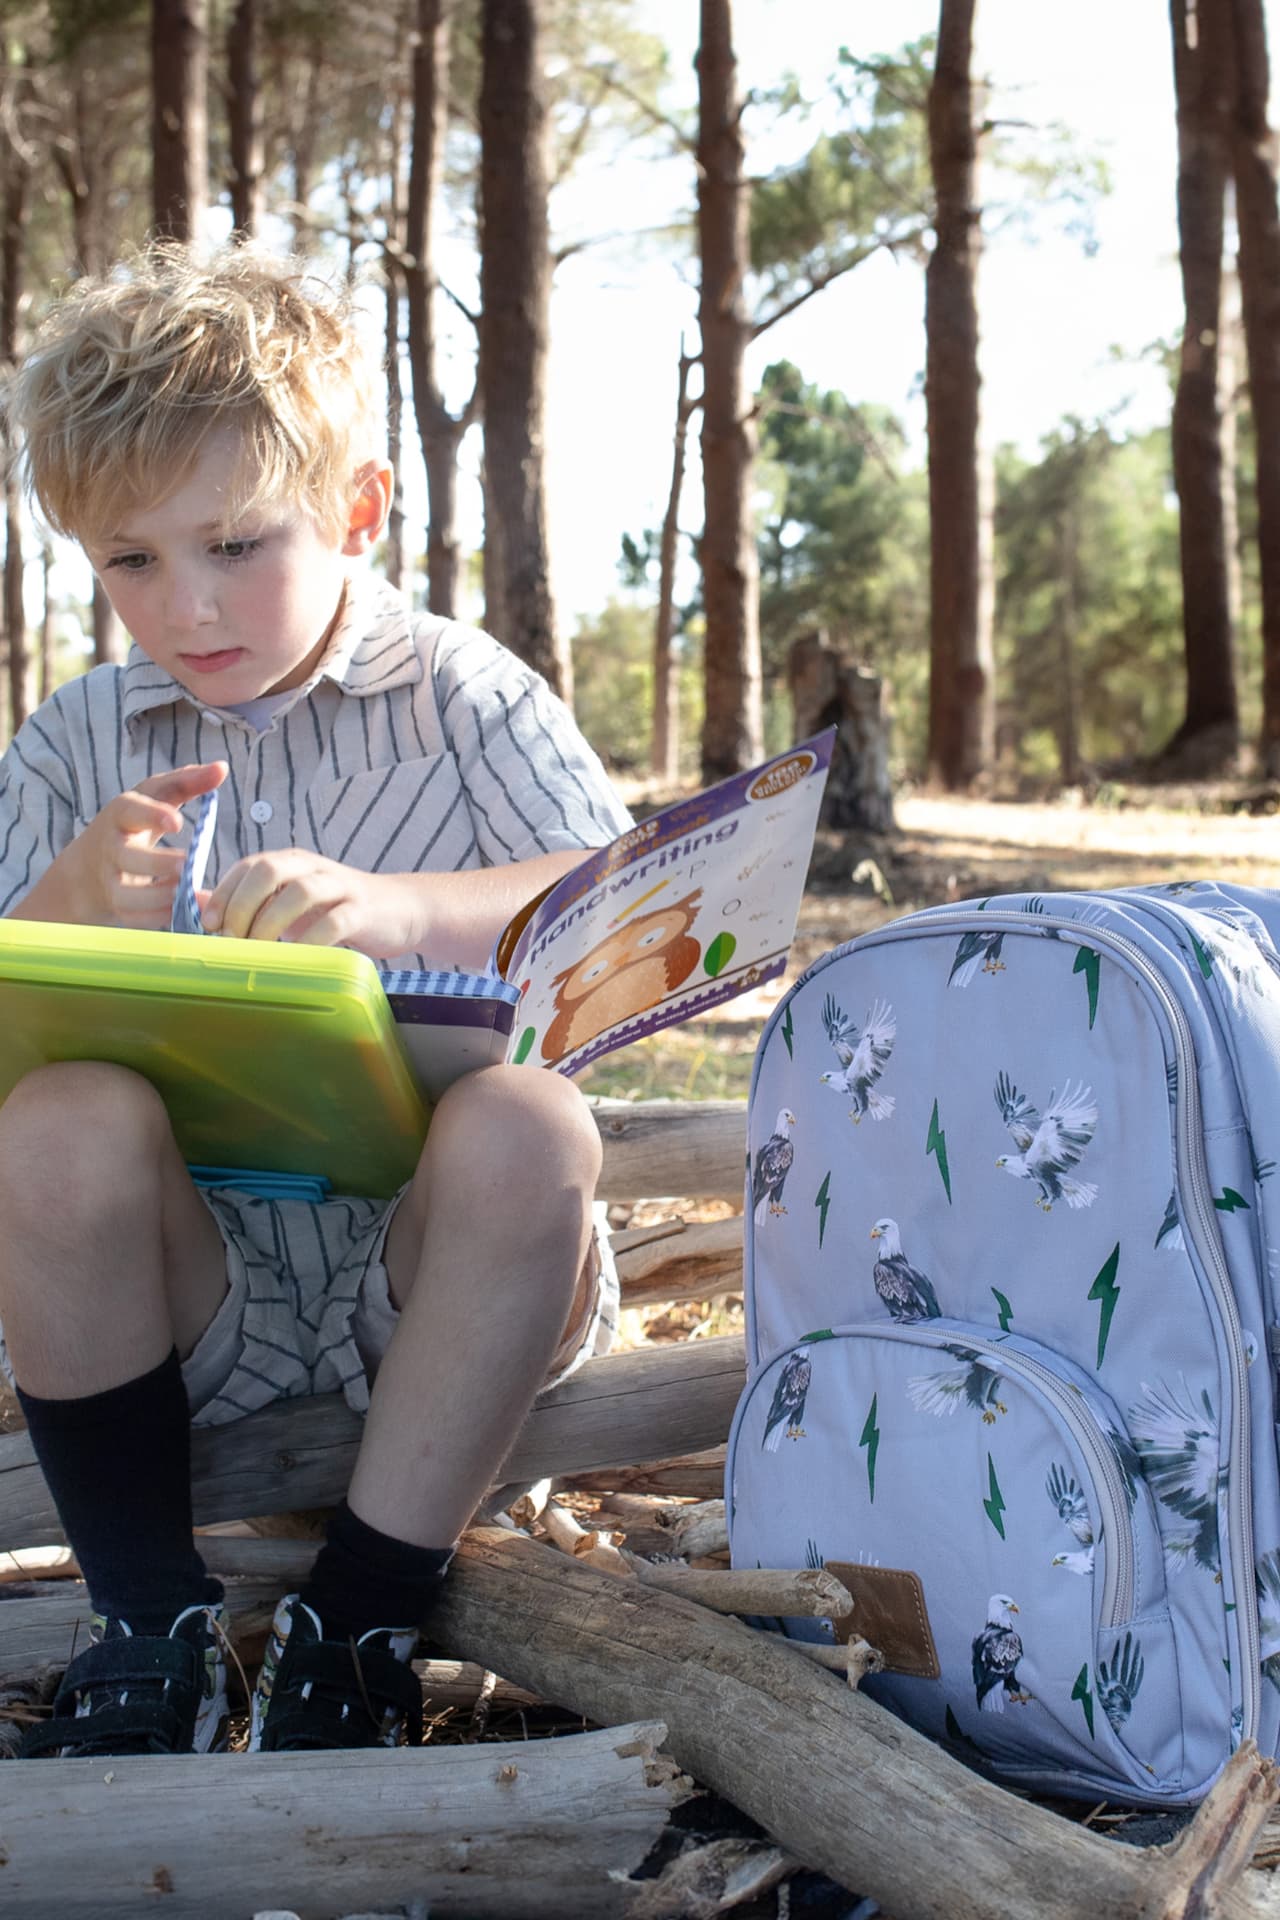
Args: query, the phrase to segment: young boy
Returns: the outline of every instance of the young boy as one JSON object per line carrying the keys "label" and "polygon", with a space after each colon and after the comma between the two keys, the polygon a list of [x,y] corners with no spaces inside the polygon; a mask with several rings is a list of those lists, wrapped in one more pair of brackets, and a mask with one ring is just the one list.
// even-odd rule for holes
{"label": "young boy", "polygon": [[[8,393],[35,500],[52,526],[79,541],[134,644],[126,667],[100,666],[60,690],[23,726],[0,765],[0,914],[86,925],[166,929],[183,858],[184,803],[220,787],[205,925],[230,936],[346,945],[393,965],[479,965],[514,909],[628,824],[600,765],[546,685],[483,633],[408,611],[400,597],[351,573],[383,530],[393,479],[377,448],[375,382],[344,298],[253,249],[230,249],[207,264],[167,247],[76,289],[55,308]],[[589,1211],[600,1159],[596,1129],[573,1083],[552,1072],[500,1067],[466,1076],[439,1103],[414,1180],[390,1203],[340,1197],[315,1206],[194,1187],[151,1084],[124,1068],[89,1061],[34,1070],[0,1107],[0,1312],[9,1374],[96,1613],[91,1645],[70,1664],[50,1720],[29,1736],[29,1754],[210,1751],[225,1731],[222,1593],[192,1543],[189,1425],[228,1421],[283,1397],[341,1388],[367,1419],[353,1478],[302,1592],[282,1600],[253,1704],[252,1745],[272,1750],[392,1744],[421,1717],[408,1657],[461,1530],[500,1467],[536,1391],[598,1340],[604,1309]]]}

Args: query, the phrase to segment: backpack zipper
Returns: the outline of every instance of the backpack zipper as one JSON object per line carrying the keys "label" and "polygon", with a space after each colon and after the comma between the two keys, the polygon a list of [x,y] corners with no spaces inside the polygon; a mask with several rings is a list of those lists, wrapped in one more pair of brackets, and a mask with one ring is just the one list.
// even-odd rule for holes
{"label": "backpack zipper", "polygon": [[[1242,1738],[1255,1737],[1260,1707],[1260,1638],[1254,1581],[1249,1394],[1246,1357],[1238,1310],[1222,1246],[1204,1159],[1193,1035],[1183,1008],[1144,949],[1123,935],[1074,917],[1005,909],[968,914],[946,907],[930,909],[894,925],[893,934],[933,933],[942,922],[970,931],[999,926],[1043,933],[1049,928],[1070,932],[1081,945],[1107,947],[1123,954],[1147,983],[1167,1016],[1173,1038],[1177,1076],[1174,1108],[1176,1161],[1180,1188],[1193,1202],[1185,1219],[1212,1290],[1224,1333],[1230,1366],[1232,1401],[1228,1453],[1227,1526],[1228,1548],[1236,1576],[1233,1613],[1241,1643],[1242,1668],[1238,1675],[1242,1709]],[[1132,896],[1126,896],[1125,905],[1142,905]],[[866,944],[881,944],[873,934]]]}

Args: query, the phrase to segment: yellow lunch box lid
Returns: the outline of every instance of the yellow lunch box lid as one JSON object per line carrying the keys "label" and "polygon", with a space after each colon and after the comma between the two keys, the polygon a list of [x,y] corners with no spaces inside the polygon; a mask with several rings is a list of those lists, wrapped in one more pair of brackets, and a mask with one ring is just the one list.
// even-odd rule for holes
{"label": "yellow lunch box lid", "polygon": [[189,1163],[325,1177],[336,1194],[387,1196],[411,1177],[430,1115],[407,1064],[376,967],[368,957],[344,949],[3,919],[0,923],[0,1099],[29,1071],[54,1062],[102,1060],[131,1068],[151,1082],[164,1099],[180,1150]]}

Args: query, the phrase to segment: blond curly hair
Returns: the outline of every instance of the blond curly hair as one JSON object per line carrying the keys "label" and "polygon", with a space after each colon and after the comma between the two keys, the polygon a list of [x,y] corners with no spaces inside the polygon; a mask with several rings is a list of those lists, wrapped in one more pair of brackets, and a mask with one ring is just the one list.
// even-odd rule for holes
{"label": "blond curly hair", "polygon": [[304,262],[251,245],[229,245],[208,258],[166,241],[124,258],[108,275],[80,280],[54,305],[4,392],[11,442],[22,449],[29,491],[47,522],[58,532],[90,545],[112,533],[131,509],[156,505],[182,484],[210,433],[230,427],[239,437],[239,453],[227,502],[227,525],[284,501],[304,511],[327,537],[342,538],[361,474],[381,446],[376,363],[362,340],[351,290],[327,280]]}

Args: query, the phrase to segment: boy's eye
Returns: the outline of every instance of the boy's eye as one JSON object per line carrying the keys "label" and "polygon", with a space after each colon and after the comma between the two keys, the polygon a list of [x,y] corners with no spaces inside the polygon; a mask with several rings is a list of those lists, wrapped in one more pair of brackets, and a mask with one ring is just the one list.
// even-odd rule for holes
{"label": "boy's eye", "polygon": [[106,561],[107,569],[117,569],[136,572],[143,570],[149,563],[149,556],[141,552],[133,552],[113,556]]}
{"label": "boy's eye", "polygon": [[261,540],[253,538],[236,538],[220,541],[214,549],[215,556],[221,559],[233,563],[246,559],[262,545]]}

